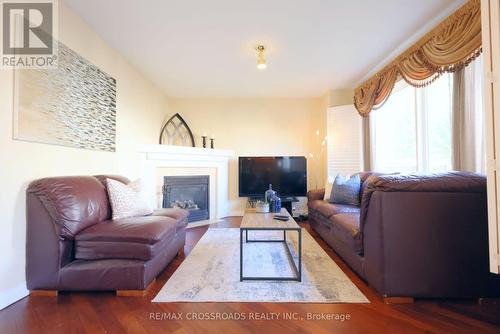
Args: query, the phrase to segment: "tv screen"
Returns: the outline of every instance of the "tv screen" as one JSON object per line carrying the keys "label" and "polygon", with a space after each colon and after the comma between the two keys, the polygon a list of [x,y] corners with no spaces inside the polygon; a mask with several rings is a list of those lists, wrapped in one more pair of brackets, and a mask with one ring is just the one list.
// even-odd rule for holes
{"label": "tv screen", "polygon": [[274,190],[282,197],[305,196],[307,191],[307,178],[306,157],[301,157],[290,156],[288,157],[239,157],[239,197],[263,197],[265,191],[269,188],[269,184],[272,184]]}

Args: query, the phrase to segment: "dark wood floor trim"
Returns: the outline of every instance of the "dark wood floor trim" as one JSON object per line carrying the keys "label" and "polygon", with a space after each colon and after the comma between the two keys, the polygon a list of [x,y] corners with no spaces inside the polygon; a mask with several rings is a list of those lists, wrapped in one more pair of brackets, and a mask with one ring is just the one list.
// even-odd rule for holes
{"label": "dark wood floor trim", "polygon": [[58,295],[58,291],[56,290],[31,290],[29,295],[34,297],[41,296],[57,297]]}
{"label": "dark wood floor trim", "polygon": [[383,302],[386,304],[410,304],[414,303],[414,298],[412,297],[383,297]]}

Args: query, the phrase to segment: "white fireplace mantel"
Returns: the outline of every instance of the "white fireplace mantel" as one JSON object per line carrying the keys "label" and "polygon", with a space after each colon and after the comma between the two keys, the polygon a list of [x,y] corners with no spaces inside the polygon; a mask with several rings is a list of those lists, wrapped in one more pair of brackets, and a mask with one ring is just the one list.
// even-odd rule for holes
{"label": "white fireplace mantel", "polygon": [[217,219],[228,216],[229,173],[228,172],[229,160],[235,156],[234,151],[230,150],[164,145],[144,145],[137,148],[141,156],[140,172],[143,183],[144,192],[150,205],[156,208],[159,208],[159,195],[157,189],[161,189],[157,176],[158,172],[170,169],[199,170],[204,168],[211,171],[210,186],[210,200],[211,206],[210,215],[210,219]]}
{"label": "white fireplace mantel", "polygon": [[219,157],[228,159],[235,156],[235,152],[233,150],[219,149],[214,149],[194,147],[179,146],[167,145],[143,145],[139,147],[139,152],[148,154],[148,156],[156,156],[157,154],[166,155],[164,154],[173,155],[178,155],[202,158],[204,160],[207,158],[212,158]]}

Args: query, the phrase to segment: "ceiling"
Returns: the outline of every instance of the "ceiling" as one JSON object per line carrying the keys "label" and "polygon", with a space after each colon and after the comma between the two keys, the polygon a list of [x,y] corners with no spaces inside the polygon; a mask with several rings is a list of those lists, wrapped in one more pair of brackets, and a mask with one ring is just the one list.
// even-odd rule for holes
{"label": "ceiling", "polygon": [[[106,41],[116,49],[170,97],[317,97],[332,89],[352,88],[370,71],[421,27],[461,1],[448,0],[233,0],[64,0],[81,17]],[[266,46],[267,69],[261,71],[256,68],[255,46],[260,43]]]}

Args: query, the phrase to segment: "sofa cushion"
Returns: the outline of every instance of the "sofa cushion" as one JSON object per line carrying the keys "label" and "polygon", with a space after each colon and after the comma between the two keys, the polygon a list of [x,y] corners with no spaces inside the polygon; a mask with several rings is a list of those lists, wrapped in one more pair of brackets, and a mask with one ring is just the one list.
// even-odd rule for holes
{"label": "sofa cushion", "polygon": [[359,222],[360,217],[359,213],[339,213],[341,214],[336,214],[329,218],[332,223],[332,232],[337,238],[341,240],[347,245],[355,252],[360,255],[364,254],[363,253],[363,248],[362,235],[360,231]]}
{"label": "sofa cushion", "polygon": [[98,179],[90,176],[69,176],[65,177],[54,177],[37,180],[32,182],[27,189],[27,193],[37,197],[42,203],[56,226],[56,231],[61,238],[68,240],[73,239],[75,235],[84,229],[100,222],[106,219],[109,213],[109,203],[105,188]]}
{"label": "sofa cushion", "polygon": [[104,221],[88,228],[79,233],[75,238],[78,241],[95,241],[118,242],[130,242],[150,244],[154,244],[160,241],[171,237],[175,234],[176,228],[176,222],[173,218],[156,216],[146,216],[144,217],[136,217]]}
{"label": "sofa cushion", "polygon": [[154,257],[162,251],[173,239],[177,229],[175,220],[169,217],[138,217],[104,221],[87,229],[75,236],[75,258],[87,260],[106,259],[131,259],[148,260]]}
{"label": "sofa cushion", "polygon": [[151,244],[135,242],[109,241],[75,241],[75,259],[80,260],[120,259],[134,259],[147,261],[153,258],[159,254],[172,242],[172,238],[170,237],[159,241],[155,244]]}
{"label": "sofa cushion", "polygon": [[326,218],[330,218],[332,215],[342,213],[359,213],[360,208],[356,206],[344,204],[338,204],[330,203],[326,201],[318,200],[308,202],[308,206],[310,211],[316,211],[320,214]]}

